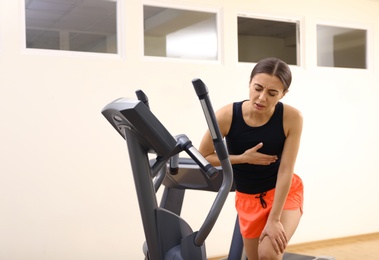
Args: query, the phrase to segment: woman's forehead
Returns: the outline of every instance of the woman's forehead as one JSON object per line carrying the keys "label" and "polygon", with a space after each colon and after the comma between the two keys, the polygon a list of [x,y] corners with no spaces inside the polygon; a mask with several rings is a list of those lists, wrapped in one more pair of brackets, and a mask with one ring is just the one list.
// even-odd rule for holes
{"label": "woman's forehead", "polygon": [[280,79],[276,76],[275,75],[271,75],[264,73],[258,73],[260,74],[256,74],[252,79],[252,81],[254,84],[258,84],[264,87],[279,89],[284,89],[284,86]]}

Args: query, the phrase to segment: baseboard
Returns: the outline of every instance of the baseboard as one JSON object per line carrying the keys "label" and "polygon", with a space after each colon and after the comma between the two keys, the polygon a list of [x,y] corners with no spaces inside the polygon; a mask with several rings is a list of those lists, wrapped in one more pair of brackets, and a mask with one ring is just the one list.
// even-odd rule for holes
{"label": "baseboard", "polygon": [[377,233],[373,233],[358,235],[345,237],[322,240],[308,242],[288,245],[286,250],[293,251],[297,249],[299,249],[307,247],[317,247],[326,246],[332,244],[346,244],[355,242],[358,240],[362,240],[362,241],[374,239],[379,239],[379,232],[375,232]]}

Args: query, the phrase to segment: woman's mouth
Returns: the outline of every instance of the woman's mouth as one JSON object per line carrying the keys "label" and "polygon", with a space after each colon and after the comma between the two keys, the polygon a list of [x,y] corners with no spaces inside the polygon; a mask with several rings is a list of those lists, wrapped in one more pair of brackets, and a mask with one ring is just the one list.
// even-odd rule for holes
{"label": "woman's mouth", "polygon": [[255,103],[256,108],[261,109],[263,109],[265,106],[261,104],[257,103]]}

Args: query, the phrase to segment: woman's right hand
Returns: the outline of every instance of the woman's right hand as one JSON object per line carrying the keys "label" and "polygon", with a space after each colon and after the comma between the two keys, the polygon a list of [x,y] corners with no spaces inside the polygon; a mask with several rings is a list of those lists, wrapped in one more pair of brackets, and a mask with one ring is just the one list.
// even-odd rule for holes
{"label": "woman's right hand", "polygon": [[242,162],[243,161],[245,163],[259,165],[268,165],[275,162],[278,158],[276,155],[269,155],[258,152],[259,149],[263,147],[263,143],[262,142],[247,150],[241,155],[243,158]]}

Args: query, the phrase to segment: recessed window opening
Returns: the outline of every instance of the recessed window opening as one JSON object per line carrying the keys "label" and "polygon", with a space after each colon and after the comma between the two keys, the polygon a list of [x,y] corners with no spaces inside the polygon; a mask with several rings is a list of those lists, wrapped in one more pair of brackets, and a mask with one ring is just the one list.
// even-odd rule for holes
{"label": "recessed window opening", "polygon": [[268,57],[276,57],[281,59],[287,63],[293,65],[299,65],[300,56],[299,53],[299,22],[297,21],[292,22],[286,21],[277,21],[266,19],[262,19],[246,17],[238,17],[237,21],[238,23],[238,62],[258,62],[260,59]]}
{"label": "recessed window opening", "polygon": [[144,6],[144,56],[167,57],[189,59],[216,60],[218,59],[217,13],[193,11],[161,7],[151,6]]}
{"label": "recessed window opening", "polygon": [[106,53],[117,53],[117,0],[25,0],[26,44],[26,48],[40,49],[61,50],[87,52]]}
{"label": "recessed window opening", "polygon": [[317,62],[318,66],[327,67],[353,68],[362,69],[367,69],[367,31],[363,29],[358,29],[341,27],[322,25],[317,25]]}

